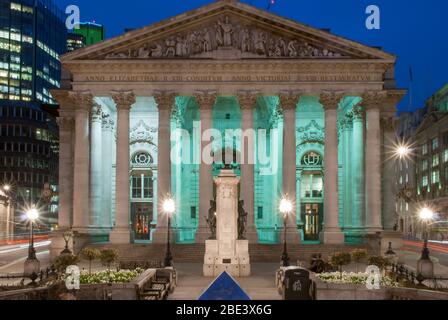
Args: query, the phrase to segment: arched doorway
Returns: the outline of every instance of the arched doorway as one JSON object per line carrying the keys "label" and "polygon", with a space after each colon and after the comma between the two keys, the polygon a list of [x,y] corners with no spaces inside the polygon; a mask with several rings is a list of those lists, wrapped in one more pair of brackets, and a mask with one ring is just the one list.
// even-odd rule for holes
{"label": "arched doorway", "polygon": [[134,243],[147,243],[152,241],[152,233],[155,229],[156,226],[154,212],[154,206],[156,185],[156,181],[154,173],[151,167],[153,160],[150,154],[144,151],[139,151],[132,156],[131,161],[131,188],[130,192],[131,198],[131,213],[132,239]]}
{"label": "arched doorway", "polygon": [[322,231],[323,219],[323,167],[322,169],[323,162],[321,154],[314,151],[310,151],[303,156],[301,160],[302,173],[301,176],[300,197],[301,209],[301,220],[303,223],[303,235],[305,241],[318,241],[320,232]]}

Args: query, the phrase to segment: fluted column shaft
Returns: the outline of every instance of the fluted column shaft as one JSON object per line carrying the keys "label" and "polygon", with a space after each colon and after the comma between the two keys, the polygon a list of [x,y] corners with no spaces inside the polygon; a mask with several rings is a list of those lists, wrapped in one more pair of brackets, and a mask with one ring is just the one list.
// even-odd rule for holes
{"label": "fluted column shaft", "polygon": [[[214,198],[213,192],[214,188],[214,184],[212,172],[212,164],[204,162],[204,158],[202,153],[207,145],[210,144],[210,141],[203,141],[202,138],[205,132],[212,129],[212,122],[213,108],[216,102],[217,95],[213,93],[200,93],[195,95],[196,101],[199,106],[200,112],[201,127],[200,156],[199,190],[199,221],[198,230],[196,236],[196,243],[203,243],[211,236],[206,219],[208,218],[209,210],[211,207],[211,202]],[[206,157],[210,157],[212,155],[205,155]]]}
{"label": "fluted column shaft", "polygon": [[102,208],[103,210],[101,220],[102,221],[101,226],[107,228],[112,228],[112,161],[113,149],[112,147],[115,142],[114,135],[114,121],[108,116],[103,118],[102,143],[103,144],[102,149],[103,156],[102,163],[102,188],[103,193],[102,198]]}
{"label": "fluted column shaft", "polygon": [[248,214],[247,218],[246,235],[247,239],[252,243],[258,242],[258,237],[255,222],[254,205],[255,199],[254,195],[255,189],[254,181],[255,182],[254,170],[255,166],[255,142],[254,119],[254,109],[256,106],[258,95],[253,93],[242,93],[237,96],[242,112],[242,138],[241,145],[242,147],[241,154],[245,156],[241,158],[241,183],[240,181],[241,198],[244,202],[244,207]]}
{"label": "fluted column shaft", "polygon": [[353,125],[352,148],[352,163],[353,167],[352,176],[352,191],[353,195],[352,202],[353,228],[357,229],[360,233],[365,225],[365,154],[364,139],[365,135],[364,108],[360,106],[355,106],[353,109]]}
{"label": "fluted column shaft", "polygon": [[116,198],[115,225],[110,237],[111,242],[117,244],[126,244],[130,243],[130,179],[129,175],[130,169],[130,111],[135,101],[135,95],[131,92],[113,92],[112,96],[117,108],[117,143],[116,166]]}
{"label": "fluted column shaft", "polygon": [[351,148],[353,124],[351,116],[347,116],[344,122],[343,130],[344,148],[343,162],[344,164],[344,220],[344,229],[349,229],[353,226],[352,215],[352,195],[351,188],[352,170],[351,154],[352,156]]}
{"label": "fluted column shaft", "polygon": [[321,95],[320,100],[325,110],[325,145],[324,168],[324,230],[321,236],[321,240],[326,244],[338,244],[344,242],[344,236],[339,226],[338,183],[338,142],[337,119],[337,109],[341,100],[344,95],[337,93],[325,93]]}
{"label": "fluted column shaft", "polygon": [[103,157],[102,152],[102,108],[98,105],[95,102],[91,112],[91,128],[90,143],[91,147],[90,152],[90,161],[91,165],[90,170],[90,188],[91,192],[90,203],[91,207],[90,214],[90,227],[98,227],[100,224],[100,217],[102,213],[102,183],[103,185],[102,176],[102,161]]}
{"label": "fluted column shaft", "polygon": [[395,224],[397,223],[396,200],[397,188],[395,170],[395,166],[396,162],[390,159],[390,154],[391,150],[394,150],[396,144],[395,121],[394,115],[392,114],[381,119],[381,125],[383,133],[383,140],[382,157],[383,169],[382,173],[383,181],[382,185],[383,191],[382,213],[383,226],[385,231],[394,231]]}
{"label": "fluted column shaft", "polygon": [[92,107],[92,96],[88,94],[73,92],[73,99],[76,103],[75,120],[75,137],[74,160],[73,197],[73,229],[81,232],[88,228],[90,220],[89,218],[90,206],[89,208],[90,190],[89,182],[90,170],[89,158],[90,154],[90,139],[89,120],[90,110]]}
{"label": "fluted column shaft", "polygon": [[298,243],[299,241],[299,232],[297,226],[296,201],[297,197],[296,180],[296,171],[297,167],[296,158],[296,111],[300,96],[299,94],[291,93],[282,93],[279,96],[284,118],[283,149],[283,194],[294,203],[294,209],[288,217],[287,222],[287,237],[289,242]]}
{"label": "fluted column shaft", "polygon": [[381,131],[380,124],[380,111],[378,107],[367,107],[367,122],[366,155],[366,182],[366,213],[367,227],[369,232],[376,232],[382,230],[381,211],[382,204],[381,189],[381,144],[380,135]]}
{"label": "fluted column shaft", "polygon": [[71,217],[73,209],[73,189],[72,185],[73,179],[73,144],[74,136],[73,131],[75,123],[74,119],[70,117],[58,117],[59,133],[59,150],[60,154],[59,159],[59,192],[58,223],[59,229],[64,230],[68,229],[72,226]]}
{"label": "fluted column shaft", "polygon": [[155,99],[158,106],[159,117],[158,140],[158,178],[157,182],[158,204],[159,209],[157,219],[157,227],[152,240],[156,243],[165,243],[168,226],[168,218],[165,212],[162,212],[163,201],[171,194],[171,136],[170,121],[173,108],[175,105],[176,93],[165,93],[156,94]]}

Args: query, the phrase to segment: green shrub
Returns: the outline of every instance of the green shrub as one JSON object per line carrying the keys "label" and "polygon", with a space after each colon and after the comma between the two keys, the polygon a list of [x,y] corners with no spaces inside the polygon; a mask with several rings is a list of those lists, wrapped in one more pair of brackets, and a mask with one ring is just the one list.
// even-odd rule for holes
{"label": "green shrub", "polygon": [[107,267],[108,271],[110,271],[110,266],[118,260],[118,254],[117,250],[113,249],[104,249],[100,251],[100,260],[103,266]]}
{"label": "green shrub", "polygon": [[101,255],[100,254],[99,250],[92,248],[88,248],[88,247],[81,250],[80,255],[83,259],[85,259],[89,261],[89,274],[91,274],[91,270],[92,262],[97,258]]}
{"label": "green shrub", "polygon": [[387,266],[388,262],[388,260],[383,257],[379,256],[371,256],[370,258],[369,256],[368,263],[370,265],[374,265],[381,269],[382,270]]}
{"label": "green shrub", "polygon": [[333,266],[338,268],[342,277],[342,267],[345,265],[349,264],[351,261],[351,254],[347,252],[341,252],[333,254],[330,258],[330,264]]}
{"label": "green shrub", "polygon": [[65,254],[61,255],[60,255],[54,260],[53,265],[54,267],[57,271],[59,276],[61,277],[65,272],[67,268],[68,267],[72,265],[77,265],[79,261],[79,257],[72,254],[71,255]]}
{"label": "green shrub", "polygon": [[367,250],[363,249],[356,249],[351,252],[351,257],[352,261],[356,263],[356,270],[358,273],[359,266],[358,264],[363,261],[367,258]]}

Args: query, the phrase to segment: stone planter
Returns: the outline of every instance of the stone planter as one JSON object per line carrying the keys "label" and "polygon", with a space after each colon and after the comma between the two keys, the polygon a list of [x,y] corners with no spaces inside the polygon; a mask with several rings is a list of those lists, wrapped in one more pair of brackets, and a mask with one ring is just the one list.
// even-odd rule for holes
{"label": "stone planter", "polygon": [[139,277],[128,283],[118,284],[104,284],[82,285],[80,289],[76,293],[77,300],[138,300],[138,293],[140,288],[146,283],[156,276],[156,269],[148,269],[142,273]]}

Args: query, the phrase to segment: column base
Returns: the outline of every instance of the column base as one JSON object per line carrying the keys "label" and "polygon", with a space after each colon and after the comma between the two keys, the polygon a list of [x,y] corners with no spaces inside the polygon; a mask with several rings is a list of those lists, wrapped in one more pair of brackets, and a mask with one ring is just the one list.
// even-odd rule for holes
{"label": "column base", "polygon": [[320,235],[320,241],[324,244],[344,244],[345,242],[345,235],[340,231],[323,231]]}
{"label": "column base", "polygon": [[111,231],[109,238],[109,242],[112,244],[130,244],[131,242],[131,233],[129,229],[118,229],[118,228]]}

